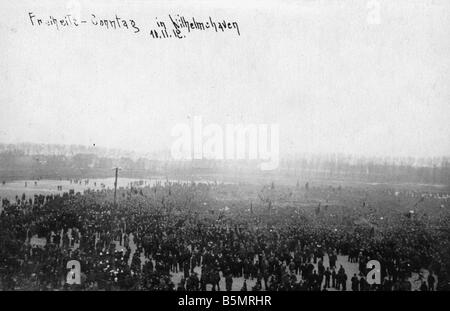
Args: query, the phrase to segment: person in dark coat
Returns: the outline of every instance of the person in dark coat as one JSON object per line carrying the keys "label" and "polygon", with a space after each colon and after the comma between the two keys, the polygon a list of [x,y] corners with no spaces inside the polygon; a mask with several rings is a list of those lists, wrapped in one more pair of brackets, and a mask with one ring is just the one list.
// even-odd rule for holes
{"label": "person in dark coat", "polygon": [[358,291],[359,289],[359,280],[356,274],[356,272],[353,277],[351,279],[351,285],[352,291]]}
{"label": "person in dark coat", "polygon": [[361,277],[359,281],[359,289],[360,291],[364,291],[368,290],[368,284],[364,277]]}
{"label": "person in dark coat", "polygon": [[335,270],[333,267],[331,275],[332,279],[332,287],[336,289],[337,287],[337,275]]}
{"label": "person in dark coat", "polygon": [[233,282],[232,275],[231,273],[228,273],[225,278],[226,291],[230,291],[232,290],[232,286]]}
{"label": "person in dark coat", "polygon": [[434,291],[435,279],[432,273],[433,272],[430,272],[428,277],[427,279],[428,283],[428,287],[429,291]]}
{"label": "person in dark coat", "polygon": [[324,273],[325,277],[325,281],[324,288],[329,288],[330,286],[331,271],[330,271],[328,267]]}
{"label": "person in dark coat", "polygon": [[242,287],[241,290],[242,291],[247,291],[247,284],[245,279]]}
{"label": "person in dark coat", "polygon": [[428,287],[425,281],[423,281],[420,287],[420,291],[428,291]]}

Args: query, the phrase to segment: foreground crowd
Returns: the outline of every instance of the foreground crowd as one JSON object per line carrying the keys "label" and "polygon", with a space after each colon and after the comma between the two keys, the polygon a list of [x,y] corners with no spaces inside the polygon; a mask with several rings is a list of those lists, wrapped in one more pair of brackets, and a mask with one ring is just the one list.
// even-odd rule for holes
{"label": "foreground crowd", "polygon": [[[88,191],[84,193],[27,197],[23,196],[12,201],[3,198],[0,219],[0,289],[9,290],[231,290],[235,281],[244,279],[239,290],[299,290],[318,291],[331,289],[360,291],[373,290],[411,290],[410,274],[424,268],[434,272],[418,279],[420,290],[446,289],[448,285],[448,262],[450,258],[448,216],[432,219],[428,216],[419,219],[393,209],[380,217],[381,209],[366,209],[366,202],[352,210],[333,207],[331,203],[308,207],[304,204],[294,204],[300,199],[304,202],[313,202],[317,197],[340,198],[344,202],[361,194],[358,189],[296,187],[291,188],[272,185],[261,190],[255,186],[241,185],[174,183],[167,182],[150,187],[118,189],[117,204],[113,204],[113,190]],[[81,268],[81,285],[67,285],[68,265],[69,260],[79,260]],[[369,284],[366,276],[369,271],[365,265],[371,260],[378,260],[381,265],[381,284]],[[351,274],[338,261],[338,256],[343,256],[351,263],[358,265],[359,272]],[[381,193],[400,201],[399,194]],[[173,275],[182,273],[181,281],[174,282]],[[367,219],[376,218],[379,224]],[[252,287],[246,284],[252,279]]]}

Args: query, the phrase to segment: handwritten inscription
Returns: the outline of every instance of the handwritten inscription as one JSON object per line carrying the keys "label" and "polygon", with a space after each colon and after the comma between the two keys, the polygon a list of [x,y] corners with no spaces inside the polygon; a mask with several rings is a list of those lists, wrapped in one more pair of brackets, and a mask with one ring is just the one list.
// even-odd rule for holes
{"label": "handwritten inscription", "polygon": [[135,19],[122,17],[116,14],[112,17],[99,16],[94,13],[89,14],[85,19],[81,17],[76,17],[70,14],[57,17],[52,15],[43,17],[38,15],[33,12],[28,12],[28,16],[31,26],[36,27],[51,27],[58,31],[66,29],[73,29],[81,27],[96,27],[113,31],[127,31],[133,34],[143,33],[152,39],[181,39],[186,38],[190,34],[196,32],[224,33],[228,32],[238,36],[241,35],[238,21],[209,17],[201,19],[196,17],[189,17],[177,14],[173,15],[170,14],[166,17],[156,17],[149,29],[145,30]]}

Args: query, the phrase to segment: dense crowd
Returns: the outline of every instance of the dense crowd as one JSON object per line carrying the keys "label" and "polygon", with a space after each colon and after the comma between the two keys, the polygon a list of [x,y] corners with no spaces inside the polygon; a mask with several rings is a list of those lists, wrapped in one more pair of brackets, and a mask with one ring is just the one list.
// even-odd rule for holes
{"label": "dense crowd", "polygon": [[[220,184],[165,182],[151,186],[122,188],[117,191],[117,203],[113,201],[113,190],[88,190],[83,193],[65,193],[61,195],[39,195],[29,198],[24,195],[13,200],[2,199],[0,221],[0,290],[231,290],[236,279],[243,279],[241,290],[354,290],[411,290],[411,274],[424,268],[432,272],[425,277],[419,274],[420,290],[446,289],[449,278],[450,240],[447,201],[439,194],[422,194],[413,191],[371,190],[357,188],[296,186],[290,187],[272,184],[268,186]],[[381,284],[369,284],[366,276],[369,270],[366,265],[369,260],[379,260],[381,267]],[[67,279],[69,270],[66,263],[75,259],[81,264],[81,284],[69,285]],[[358,273],[350,274],[337,260],[338,256],[344,256],[348,262],[358,265]],[[182,273],[181,281],[174,282],[173,275]],[[420,205],[431,206],[429,210],[419,211]],[[220,286],[221,280],[225,281],[225,288]],[[246,284],[252,279],[252,287]]]}

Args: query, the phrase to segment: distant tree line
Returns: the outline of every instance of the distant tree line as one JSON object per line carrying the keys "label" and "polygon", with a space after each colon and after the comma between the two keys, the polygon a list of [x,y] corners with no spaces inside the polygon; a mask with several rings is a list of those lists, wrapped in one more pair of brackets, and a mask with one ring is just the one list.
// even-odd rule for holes
{"label": "distant tree line", "polygon": [[[257,161],[221,161],[211,160],[173,161],[167,158],[126,156],[126,153],[110,154],[106,152],[93,152],[67,153],[63,147],[56,149],[47,148],[48,154],[43,153],[46,148],[42,147],[24,148],[0,145],[0,179],[4,180],[28,178],[33,179],[43,178],[112,177],[112,168],[117,166],[123,169],[121,176],[141,178],[154,174],[168,175],[173,174],[225,174],[232,173],[236,175],[250,174],[261,174]],[[269,174],[288,176],[296,176],[306,179],[325,179],[376,182],[411,183],[450,185],[450,158],[373,158],[350,156],[323,156],[297,155],[280,161],[279,168]],[[71,151],[90,151],[76,148]],[[42,153],[34,153],[40,148]]]}
{"label": "distant tree line", "polygon": [[282,161],[280,168],[290,174],[297,174],[313,178],[322,178],[352,180],[371,182],[417,183],[429,184],[450,185],[450,159],[445,157],[437,159],[421,159],[421,161],[414,160],[410,158],[405,160],[397,159],[382,159],[360,158],[339,158],[337,157],[332,159],[328,158],[316,158],[288,160]]}

